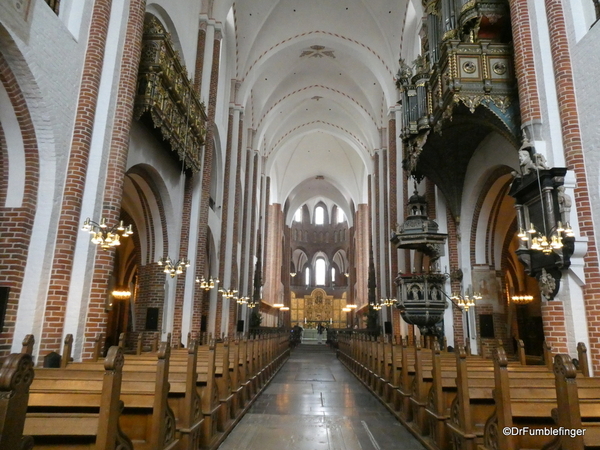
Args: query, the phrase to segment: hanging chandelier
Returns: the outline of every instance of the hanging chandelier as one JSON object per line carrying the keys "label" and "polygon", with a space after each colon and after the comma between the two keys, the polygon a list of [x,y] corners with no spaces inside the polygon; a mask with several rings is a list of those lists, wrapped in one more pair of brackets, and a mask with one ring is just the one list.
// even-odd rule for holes
{"label": "hanging chandelier", "polygon": [[238,291],[233,289],[219,289],[219,292],[222,293],[223,297],[226,298],[233,298]]}
{"label": "hanging chandelier", "polygon": [[383,298],[380,300],[380,304],[383,306],[392,306],[398,301],[394,298]]}
{"label": "hanging chandelier", "polygon": [[199,284],[201,289],[203,289],[207,291],[213,289],[219,282],[219,280],[215,278],[214,280],[211,276],[208,281],[206,280],[204,276],[203,276],[199,278],[196,278],[196,283],[198,283]]}
{"label": "hanging chandelier", "polygon": [[237,303],[241,305],[248,304],[250,298],[246,296],[241,297],[237,298]]}
{"label": "hanging chandelier", "polygon": [[93,221],[88,217],[83,223],[82,230],[89,232],[92,236],[91,241],[93,244],[97,245],[106,250],[119,245],[121,237],[125,238],[133,234],[132,225],[125,226],[123,221],[121,220],[118,225],[108,228],[106,222],[106,218],[102,217],[99,223]]}
{"label": "hanging chandelier", "polygon": [[469,308],[473,307],[477,304],[475,302],[482,299],[482,296],[478,293],[472,293],[468,292],[465,294],[459,293],[455,293],[450,297],[457,306],[465,311],[469,311]]}
{"label": "hanging chandelier", "polygon": [[257,305],[257,303],[253,301],[249,301],[247,305],[248,308],[252,309],[256,307]]}
{"label": "hanging chandelier", "polygon": [[562,223],[558,220],[556,228],[550,237],[549,237],[535,229],[535,228],[532,222],[527,230],[521,229],[517,235],[522,241],[529,244],[529,249],[543,252],[543,253],[548,254],[556,250],[560,250],[564,247],[563,240],[563,234],[567,237],[574,237],[574,233],[569,224],[568,223],[563,227]]}
{"label": "hanging chandelier", "polygon": [[174,264],[168,255],[166,258],[162,258],[156,263],[160,266],[164,266],[163,272],[170,275],[172,279],[173,278],[178,275],[184,272],[186,268],[190,266],[190,260],[185,258],[180,260],[175,263]]}

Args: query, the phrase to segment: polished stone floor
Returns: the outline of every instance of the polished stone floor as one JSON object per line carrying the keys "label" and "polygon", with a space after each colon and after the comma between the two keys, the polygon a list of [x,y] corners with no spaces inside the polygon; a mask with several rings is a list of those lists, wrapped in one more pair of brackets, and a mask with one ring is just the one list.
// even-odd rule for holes
{"label": "polished stone floor", "polygon": [[218,450],[421,450],[425,449],[389,412],[336,358],[335,353],[325,345],[312,345],[302,344],[292,352],[290,358],[223,443]]}

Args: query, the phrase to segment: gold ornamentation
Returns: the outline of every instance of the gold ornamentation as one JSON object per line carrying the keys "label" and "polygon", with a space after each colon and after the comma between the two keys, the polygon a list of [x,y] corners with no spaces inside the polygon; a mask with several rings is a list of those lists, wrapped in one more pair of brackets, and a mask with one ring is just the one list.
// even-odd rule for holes
{"label": "gold ornamentation", "polygon": [[469,74],[475,73],[476,69],[477,69],[476,64],[472,61],[468,61],[464,63],[462,67],[464,72],[468,73]]}
{"label": "gold ornamentation", "polygon": [[496,62],[493,66],[493,71],[498,75],[504,75],[507,71],[508,69],[506,64],[502,62]]}
{"label": "gold ornamentation", "polygon": [[168,141],[172,149],[184,163],[186,168],[195,173],[201,169],[201,156],[206,130],[206,116],[204,104],[200,102],[179,55],[174,49],[170,34],[165,31],[161,23],[154,16],[145,22],[143,43],[134,113],[135,119],[139,119],[147,112],[154,127],[159,129],[164,139]]}

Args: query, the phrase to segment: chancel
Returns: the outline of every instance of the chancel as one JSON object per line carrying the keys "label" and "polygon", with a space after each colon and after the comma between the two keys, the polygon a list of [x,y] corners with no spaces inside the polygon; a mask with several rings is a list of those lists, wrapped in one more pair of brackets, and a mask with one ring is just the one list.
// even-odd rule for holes
{"label": "chancel", "polygon": [[192,450],[297,448],[311,450],[347,448],[459,450],[600,448],[600,265],[596,234],[600,235],[600,112],[600,3],[593,0],[3,0],[0,9],[0,449]]}

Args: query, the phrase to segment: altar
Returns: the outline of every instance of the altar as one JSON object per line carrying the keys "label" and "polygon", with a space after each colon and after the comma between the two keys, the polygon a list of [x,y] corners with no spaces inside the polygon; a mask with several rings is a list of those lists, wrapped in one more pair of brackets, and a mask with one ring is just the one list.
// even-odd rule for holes
{"label": "altar", "polygon": [[302,334],[304,335],[302,337],[303,341],[317,341],[317,330],[315,329],[304,329]]}
{"label": "altar", "polygon": [[346,328],[347,324],[347,314],[344,310],[346,303],[346,293],[344,292],[341,298],[335,298],[331,295],[327,295],[326,291],[320,288],[316,288],[308,295],[298,298],[292,290],[291,295],[291,322],[292,326],[298,324],[304,328],[303,337],[311,339],[317,340],[316,329],[319,324],[328,328]]}

